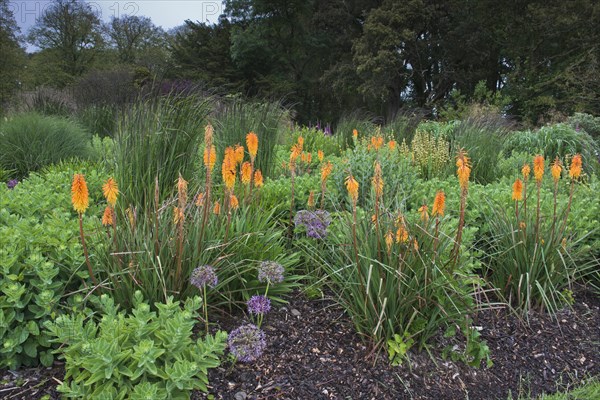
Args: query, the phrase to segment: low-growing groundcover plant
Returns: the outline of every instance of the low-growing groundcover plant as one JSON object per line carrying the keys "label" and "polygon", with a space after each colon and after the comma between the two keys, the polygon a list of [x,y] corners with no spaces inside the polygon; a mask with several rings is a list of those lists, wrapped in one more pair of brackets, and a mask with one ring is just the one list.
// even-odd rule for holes
{"label": "low-growing groundcover plant", "polygon": [[[65,164],[49,170],[42,174],[34,173],[11,190],[2,185],[0,194],[0,368],[36,365],[41,362],[45,366],[51,365],[54,358],[50,350],[52,346],[43,328],[45,322],[52,319],[64,310],[63,303],[67,300],[71,306],[76,305],[73,297],[68,296],[83,290],[88,274],[79,237],[79,222],[70,208],[69,189],[71,176],[75,167],[85,170],[93,197],[99,192],[100,176],[91,166]],[[86,231],[93,230],[98,221],[92,217],[84,221]],[[91,213],[99,212],[98,208],[92,204]]]}
{"label": "low-growing groundcover plant", "polygon": [[155,303],[156,312],[151,310],[139,290],[134,295],[134,303],[131,313],[119,311],[112,298],[106,294],[101,295],[98,306],[101,311],[98,323],[92,316],[80,313],[59,316],[55,321],[45,323],[52,342],[60,344],[61,348],[57,351],[65,360],[66,373],[64,382],[57,389],[67,398],[95,398],[132,399],[189,399],[192,390],[201,390],[207,393],[208,369],[217,367],[226,346],[227,334],[219,330],[214,336],[209,335],[193,340],[193,330],[202,300],[198,297],[187,298],[182,306],[170,296],[165,303]]}

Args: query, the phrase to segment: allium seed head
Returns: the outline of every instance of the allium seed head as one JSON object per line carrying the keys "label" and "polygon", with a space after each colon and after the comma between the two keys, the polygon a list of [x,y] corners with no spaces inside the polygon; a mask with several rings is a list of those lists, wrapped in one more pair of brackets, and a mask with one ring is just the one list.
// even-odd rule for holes
{"label": "allium seed head", "polygon": [[218,284],[218,278],[215,272],[213,267],[209,265],[203,265],[198,267],[193,271],[191,276],[190,281],[193,285],[201,289],[206,285],[213,288]]}
{"label": "allium seed head", "polygon": [[272,261],[262,261],[258,269],[258,278],[259,282],[267,282],[271,284],[277,283],[281,283],[284,278],[283,276],[284,270],[283,266],[276,262]]}
{"label": "allium seed head", "polygon": [[228,339],[228,344],[230,352],[241,362],[251,362],[257,360],[265,350],[266,346],[265,334],[256,326],[252,324],[247,324],[239,327],[230,333]]}

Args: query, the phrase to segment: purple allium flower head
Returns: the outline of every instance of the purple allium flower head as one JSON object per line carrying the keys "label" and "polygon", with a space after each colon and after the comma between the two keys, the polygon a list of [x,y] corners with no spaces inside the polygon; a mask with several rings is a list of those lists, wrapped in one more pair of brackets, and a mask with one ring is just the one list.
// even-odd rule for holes
{"label": "purple allium flower head", "polygon": [[243,362],[250,362],[254,361],[260,357],[266,348],[265,333],[256,326],[252,324],[247,324],[239,327],[230,333],[228,339],[228,344],[230,352],[239,360]]}
{"label": "purple allium flower head", "polygon": [[329,212],[322,210],[317,210],[313,211],[307,210],[301,210],[296,215],[294,219],[295,225],[298,227],[305,227],[307,236],[316,239],[324,239],[327,234],[327,229],[331,222],[331,218]]}
{"label": "purple allium flower head", "polygon": [[13,180],[9,180],[6,184],[8,188],[8,189],[12,189],[20,182],[16,179],[11,179]]}
{"label": "purple allium flower head", "polygon": [[247,301],[247,305],[249,313],[254,315],[265,314],[269,312],[271,308],[271,304],[270,299],[263,295],[254,295]]}
{"label": "purple allium flower head", "polygon": [[213,288],[218,284],[218,278],[215,272],[213,267],[209,265],[203,265],[198,267],[193,271],[191,276],[190,281],[193,285],[201,289],[206,285]]}
{"label": "purple allium flower head", "polygon": [[258,278],[259,282],[267,282],[271,284],[276,283],[280,283],[283,281],[284,277],[283,278],[284,268],[279,263],[272,261],[262,261],[258,269]]}

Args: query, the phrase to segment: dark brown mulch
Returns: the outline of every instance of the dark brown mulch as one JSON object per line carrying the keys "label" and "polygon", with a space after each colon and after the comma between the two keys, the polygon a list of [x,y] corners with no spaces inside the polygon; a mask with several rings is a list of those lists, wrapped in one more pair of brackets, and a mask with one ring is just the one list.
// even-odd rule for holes
{"label": "dark brown mulch", "polygon": [[[343,310],[329,300],[308,300],[298,294],[286,306],[278,307],[268,315],[263,327],[267,335],[268,347],[264,355],[254,364],[238,364],[231,368],[228,362],[209,373],[210,395],[217,399],[461,399],[507,399],[508,393],[534,395],[553,392],[592,376],[600,376],[600,299],[591,295],[578,295],[573,310],[565,310],[558,314],[558,323],[545,315],[532,313],[528,326],[504,310],[490,310],[479,314],[476,323],[489,346],[494,364],[491,368],[471,368],[462,363],[443,359],[439,349],[432,348],[430,352],[412,353],[409,361],[398,367],[391,367],[384,356],[374,357],[356,334]],[[0,371],[0,399],[38,399],[47,394],[47,399],[59,398],[54,390],[57,380],[62,380],[64,370],[59,366],[50,369],[26,369],[15,372]],[[220,327],[229,331],[243,322],[241,318],[220,318]],[[203,399],[209,396],[196,392],[192,398]]]}

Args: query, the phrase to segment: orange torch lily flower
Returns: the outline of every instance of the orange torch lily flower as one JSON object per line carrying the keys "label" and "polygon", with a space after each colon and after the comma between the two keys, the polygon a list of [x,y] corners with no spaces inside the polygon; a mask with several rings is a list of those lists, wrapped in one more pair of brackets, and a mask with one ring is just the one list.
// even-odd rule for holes
{"label": "orange torch lily flower", "polygon": [[87,185],[84,176],[81,174],[75,174],[73,180],[71,189],[72,193],[72,201],[73,207],[78,213],[83,214],[89,206],[89,195]]}

